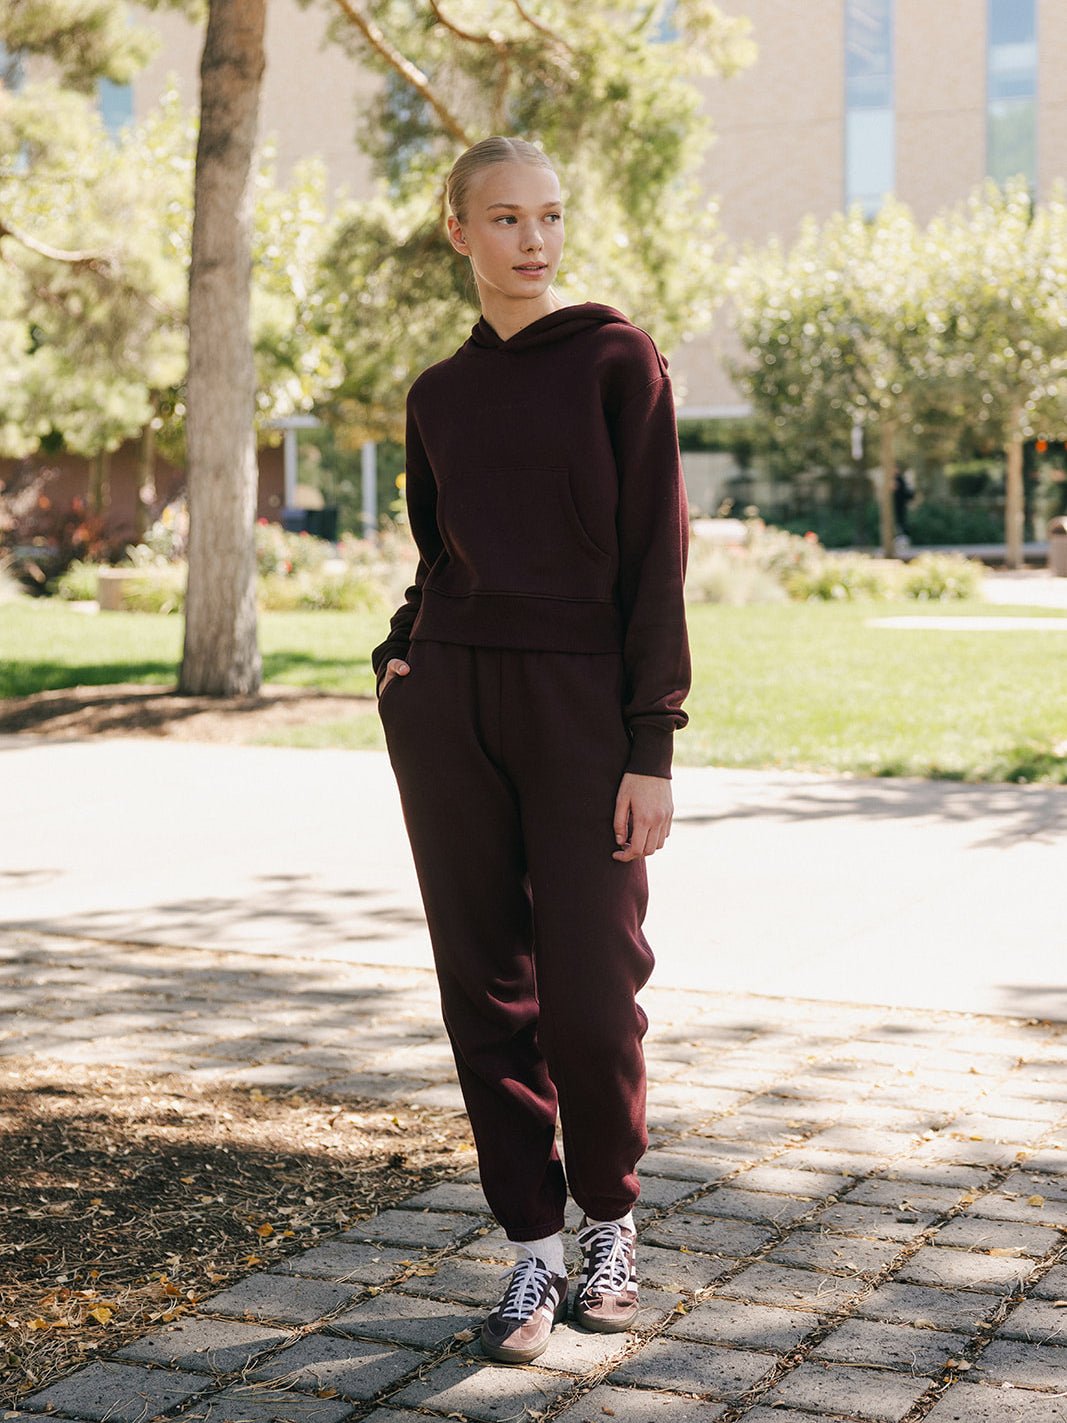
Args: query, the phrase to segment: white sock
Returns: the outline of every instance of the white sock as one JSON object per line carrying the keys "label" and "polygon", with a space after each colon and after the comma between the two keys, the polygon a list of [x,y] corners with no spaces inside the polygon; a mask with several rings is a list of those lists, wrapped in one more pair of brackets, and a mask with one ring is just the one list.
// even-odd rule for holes
{"label": "white sock", "polygon": [[542,1261],[557,1277],[566,1274],[563,1241],[560,1232],[548,1237],[512,1243],[516,1246],[517,1259],[522,1259],[526,1253],[530,1253]]}
{"label": "white sock", "polygon": [[636,1232],[633,1213],[631,1209],[625,1216],[614,1221],[603,1221],[595,1220],[587,1217],[587,1224],[593,1226],[605,1224],[617,1224],[626,1229]]}

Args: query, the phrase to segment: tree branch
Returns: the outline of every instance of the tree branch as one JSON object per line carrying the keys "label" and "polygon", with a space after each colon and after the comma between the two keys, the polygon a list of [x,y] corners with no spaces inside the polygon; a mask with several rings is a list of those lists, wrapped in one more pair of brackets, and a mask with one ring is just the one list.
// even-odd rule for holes
{"label": "tree branch", "polygon": [[470,146],[473,140],[459,120],[435,94],[428,78],[417,66],[403,56],[391,42],[377,23],[364,14],[352,0],[334,0],[337,5],[348,20],[361,32],[368,43],[398,74],[420,94],[436,113],[446,131],[464,146]]}
{"label": "tree branch", "polygon": [[10,237],[36,255],[80,269],[89,270],[110,277],[114,276],[115,270],[113,259],[105,254],[57,249],[41,242],[13,226],[0,217],[0,238]]}
{"label": "tree branch", "polygon": [[511,0],[515,8],[523,20],[537,31],[551,40],[569,53],[574,54],[573,47],[558,34],[529,13],[524,6],[521,0]]}
{"label": "tree branch", "polygon": [[492,126],[495,131],[500,132],[505,124],[505,104],[510,72],[510,57],[507,43],[499,31],[491,31],[483,35],[464,30],[445,15],[438,0],[430,0],[431,7],[439,23],[462,40],[472,43],[491,46],[495,49],[500,68],[494,90],[492,109],[493,117]]}

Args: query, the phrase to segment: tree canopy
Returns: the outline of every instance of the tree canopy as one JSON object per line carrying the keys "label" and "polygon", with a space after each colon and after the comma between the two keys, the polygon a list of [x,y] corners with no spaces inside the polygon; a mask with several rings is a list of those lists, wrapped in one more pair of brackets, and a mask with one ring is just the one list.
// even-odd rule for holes
{"label": "tree canopy", "polygon": [[892,510],[889,493],[899,433],[934,445],[965,423],[985,428],[1008,453],[1008,556],[1018,562],[1021,524],[1021,440],[1038,433],[1062,439],[1067,423],[1067,210],[1061,190],[1035,207],[1022,181],[1003,187],[986,182],[963,204],[919,228],[906,206],[891,200],[869,221],[856,209],[819,224],[809,219],[788,251],[778,241],[742,252],[728,280],[744,357],[733,366],[736,380],[750,396],[768,440],[793,453],[799,468],[813,456],[825,465],[848,461],[851,429],[857,425],[878,439],[882,469],[882,536],[887,551],[892,545]]}

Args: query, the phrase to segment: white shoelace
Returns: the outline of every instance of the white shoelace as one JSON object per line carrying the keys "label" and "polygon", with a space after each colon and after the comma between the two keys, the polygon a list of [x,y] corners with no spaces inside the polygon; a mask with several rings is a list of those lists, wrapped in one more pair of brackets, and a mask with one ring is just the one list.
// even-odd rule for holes
{"label": "white shoelace", "polygon": [[510,1277],[510,1283],[498,1309],[499,1316],[522,1323],[531,1316],[541,1302],[542,1296],[552,1277],[552,1271],[534,1255],[527,1255],[508,1271],[503,1272],[500,1278]]}
{"label": "white shoelace", "polygon": [[[588,1248],[591,1272],[583,1287],[583,1293],[598,1293],[602,1290],[617,1293],[626,1289],[630,1282],[630,1268],[626,1253],[624,1238],[620,1226],[609,1223],[587,1227],[578,1232],[577,1239],[583,1249]],[[601,1250],[608,1251],[602,1258],[596,1259]]]}

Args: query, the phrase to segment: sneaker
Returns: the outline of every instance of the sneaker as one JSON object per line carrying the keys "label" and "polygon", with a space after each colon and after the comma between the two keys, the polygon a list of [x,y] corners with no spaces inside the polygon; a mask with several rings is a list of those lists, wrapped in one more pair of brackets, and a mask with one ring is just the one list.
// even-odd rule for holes
{"label": "sneaker", "polygon": [[615,1222],[586,1226],[578,1231],[577,1239],[583,1251],[582,1267],[574,1301],[574,1318],[582,1327],[595,1332],[624,1332],[632,1326],[638,1313],[638,1292],[635,1259],[636,1233]]}
{"label": "sneaker", "polygon": [[489,1358],[506,1363],[528,1363],[545,1351],[553,1326],[566,1315],[568,1281],[566,1275],[558,1276],[537,1256],[527,1255],[505,1274],[510,1279],[501,1299],[483,1323],[481,1331],[481,1348]]}

